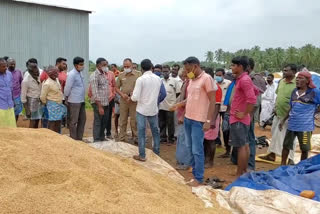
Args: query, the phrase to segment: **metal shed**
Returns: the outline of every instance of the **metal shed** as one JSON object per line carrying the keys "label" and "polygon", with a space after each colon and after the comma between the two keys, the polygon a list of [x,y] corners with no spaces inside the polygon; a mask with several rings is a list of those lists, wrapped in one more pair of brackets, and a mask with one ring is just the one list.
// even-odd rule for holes
{"label": "metal shed", "polygon": [[9,0],[1,0],[0,5],[0,25],[2,28],[0,31],[0,57],[8,56],[16,59],[17,67],[23,70],[26,69],[25,63],[30,58],[37,58],[40,68],[49,65],[55,65],[55,61],[57,57],[65,57],[68,61],[68,70],[72,69],[73,65],[72,61],[75,56],[80,56],[84,58],[86,63],[85,78],[88,79],[87,73],[89,66],[89,15],[91,11],[69,8],[61,6],[38,3],[31,1]]}

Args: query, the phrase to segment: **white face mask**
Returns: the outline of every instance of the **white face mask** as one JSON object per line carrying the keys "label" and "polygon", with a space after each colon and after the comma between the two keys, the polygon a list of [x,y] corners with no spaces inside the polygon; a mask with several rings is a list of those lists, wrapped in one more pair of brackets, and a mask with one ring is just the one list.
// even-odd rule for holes
{"label": "white face mask", "polygon": [[109,68],[108,67],[104,67],[102,68],[103,72],[108,72],[109,70]]}
{"label": "white face mask", "polygon": [[123,70],[125,71],[123,72],[127,73],[131,72],[131,68],[128,68]]}

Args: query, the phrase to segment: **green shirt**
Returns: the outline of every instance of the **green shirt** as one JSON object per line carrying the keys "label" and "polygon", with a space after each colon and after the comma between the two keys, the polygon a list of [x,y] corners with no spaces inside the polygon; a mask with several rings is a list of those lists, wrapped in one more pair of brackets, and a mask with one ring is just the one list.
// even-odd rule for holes
{"label": "green shirt", "polygon": [[276,108],[276,113],[279,118],[282,119],[285,117],[288,112],[290,108],[290,102],[292,91],[296,88],[295,77],[294,79],[289,82],[289,83],[285,81],[285,79],[280,80],[278,87],[276,90],[277,97],[275,106]]}

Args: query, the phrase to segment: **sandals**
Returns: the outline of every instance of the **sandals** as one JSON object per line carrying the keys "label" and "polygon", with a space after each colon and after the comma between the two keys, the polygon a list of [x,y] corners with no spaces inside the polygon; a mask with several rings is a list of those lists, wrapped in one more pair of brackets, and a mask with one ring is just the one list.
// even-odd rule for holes
{"label": "sandals", "polygon": [[212,187],[214,189],[222,189],[223,187],[222,183],[226,181],[222,179],[217,178],[219,177],[214,176],[213,177],[206,179],[205,184]]}

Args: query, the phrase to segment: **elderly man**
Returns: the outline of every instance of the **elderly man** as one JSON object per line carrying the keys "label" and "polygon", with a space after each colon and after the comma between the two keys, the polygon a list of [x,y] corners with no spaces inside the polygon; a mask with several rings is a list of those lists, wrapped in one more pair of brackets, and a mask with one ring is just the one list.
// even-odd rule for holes
{"label": "elderly man", "polygon": [[76,57],[73,59],[74,69],[69,72],[67,78],[66,84],[64,92],[66,103],[68,106],[68,113],[70,118],[69,127],[70,133],[70,137],[76,140],[82,140],[86,121],[85,100],[85,89],[84,78],[82,72],[84,68],[84,59],[80,57]]}
{"label": "elderly man", "polygon": [[108,64],[106,59],[102,58],[98,58],[96,61],[96,66],[97,68],[95,72],[91,75],[90,80],[90,84],[92,92],[91,101],[94,111],[93,132],[93,136],[94,142],[105,141],[105,134],[104,132],[106,128],[108,120],[108,116],[109,112],[108,113],[109,97],[109,90],[108,77],[105,75],[108,70]]}
{"label": "elderly man", "polygon": [[[197,186],[201,185],[203,181],[204,171],[204,148],[203,144],[204,138],[204,132],[209,130],[212,117],[215,110],[215,91],[217,90],[217,86],[210,75],[206,74],[200,67],[200,61],[195,57],[188,57],[184,62],[184,68],[186,71],[187,75],[190,80],[188,88],[188,94],[186,102],[186,108],[184,122],[185,134],[187,146],[191,155],[191,159],[186,163],[190,163],[192,167],[192,172],[195,179],[188,184],[191,186]],[[182,106],[183,104],[176,104]]]}
{"label": "elderly man", "polygon": [[161,86],[161,82],[160,78],[152,73],[152,62],[148,59],[146,59],[141,62],[141,66],[143,75],[137,79],[136,83],[131,99],[133,102],[137,102],[137,120],[139,140],[139,155],[132,157],[136,160],[142,161],[146,161],[145,148],[145,140],[146,124],[146,120],[148,120],[151,130],[153,138],[153,150],[155,154],[159,155],[160,151],[160,139],[158,125],[158,116],[157,118],[158,110],[158,99],[160,91]]}
{"label": "elderly man", "polygon": [[21,70],[17,69],[16,68],[16,63],[15,59],[9,58],[7,61],[8,67],[8,71],[10,71],[12,75],[13,79],[12,85],[13,89],[14,108],[16,121],[18,120],[19,116],[19,115],[22,111],[23,107],[23,105],[21,101],[21,84],[23,79],[22,72]]}
{"label": "elderly man", "polygon": [[303,71],[298,74],[296,81],[296,89],[294,89],[291,95],[290,104],[290,109],[282,120],[279,126],[279,129],[282,130],[285,123],[288,118],[288,128],[287,128],[283,144],[282,156],[282,160],[281,164],[286,166],[289,151],[294,149],[294,141],[297,136],[299,142],[301,153],[301,160],[304,160],[308,158],[308,153],[311,149],[311,139],[312,133],[315,129],[314,122],[314,115],[320,102],[320,92],[313,83],[311,74],[307,71]]}
{"label": "elderly man", "polygon": [[140,74],[133,70],[132,65],[132,60],[128,58],[123,61],[124,72],[120,73],[117,79],[116,84],[116,91],[120,96],[120,132],[119,141],[127,141],[127,126],[129,115],[130,117],[130,122],[133,138],[134,143],[138,143],[137,137],[136,118],[136,103],[130,102],[130,98],[134,89],[136,81],[140,76]]}
{"label": "elderly man", "polygon": [[0,128],[11,127],[16,127],[15,114],[14,116],[13,90],[13,79],[12,75],[10,71],[7,71],[7,63],[5,59],[1,58],[0,59],[0,89],[1,87],[0,94]]}
{"label": "elderly man", "polygon": [[[292,92],[296,87],[295,75],[297,71],[297,66],[294,64],[289,64],[284,67],[283,72],[283,79],[279,82],[278,87],[275,92],[277,95],[275,106],[275,117],[274,117],[271,131],[272,135],[272,140],[268,150],[269,154],[260,158],[270,161],[275,161],[277,156],[282,156],[283,143],[286,133],[288,126],[287,122],[284,123],[281,130],[279,130],[279,125],[289,111],[290,109],[290,100]],[[294,164],[294,150],[291,150],[289,156],[289,164]],[[293,149],[296,147],[294,145]]]}
{"label": "elderly man", "polygon": [[49,77],[43,84],[41,93],[40,98],[41,102],[47,106],[48,112],[48,128],[53,131],[59,133],[61,132],[61,122],[63,118],[66,114],[66,107],[62,104],[63,98],[63,94],[61,88],[60,82],[57,79],[59,75],[59,71],[57,67],[49,66],[47,73]]}
{"label": "elderly man", "polygon": [[28,65],[28,72],[29,74],[24,78],[22,82],[21,99],[25,109],[27,118],[29,118],[30,122],[29,127],[32,128],[38,128],[40,119],[42,119],[43,111],[43,107],[40,100],[40,97],[42,85],[40,81],[40,76],[39,78],[40,73],[37,64],[34,62],[29,62]]}

